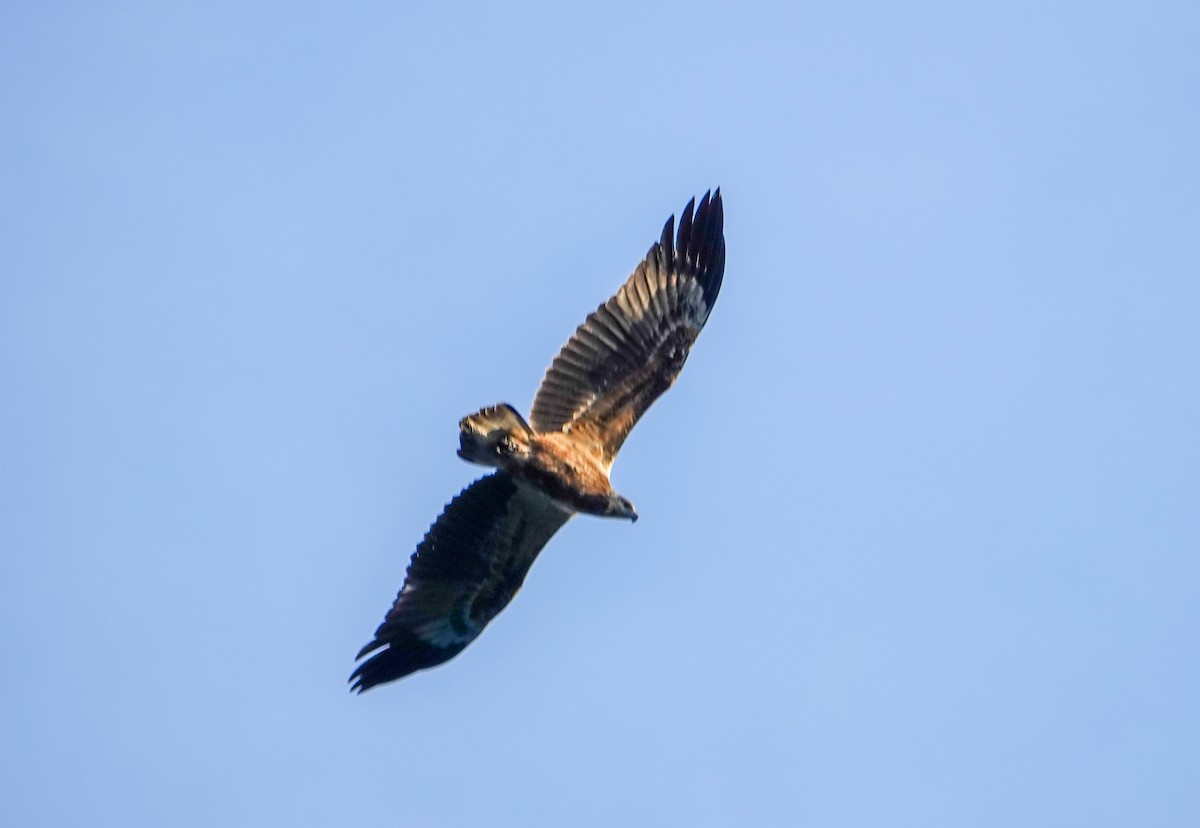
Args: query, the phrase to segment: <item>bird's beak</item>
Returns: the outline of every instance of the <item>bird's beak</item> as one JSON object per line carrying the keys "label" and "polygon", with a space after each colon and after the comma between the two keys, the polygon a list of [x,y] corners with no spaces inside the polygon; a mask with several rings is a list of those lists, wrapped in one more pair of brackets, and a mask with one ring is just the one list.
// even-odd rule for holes
{"label": "bird's beak", "polygon": [[638,516],[632,503],[628,500],[615,494],[611,499],[609,509],[606,513],[608,516],[629,518],[632,522],[637,522]]}

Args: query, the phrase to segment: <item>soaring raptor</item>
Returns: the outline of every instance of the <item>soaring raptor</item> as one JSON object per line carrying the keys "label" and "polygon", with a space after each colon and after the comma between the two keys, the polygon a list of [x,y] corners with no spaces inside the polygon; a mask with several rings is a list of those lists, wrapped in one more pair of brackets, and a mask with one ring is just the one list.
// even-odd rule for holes
{"label": "soaring raptor", "polygon": [[460,420],[460,458],[499,470],[474,482],[451,501],[417,547],[396,600],[372,639],[358,654],[359,664],[350,679],[355,692],[446,662],[463,650],[514,597],[541,549],[575,513],[638,519],[632,503],[612,489],[608,474],[621,445],[644,412],[676,379],[719,294],[724,268],[723,206],[719,190],[685,206],[676,235],[673,215],[666,223],[659,239],[616,294],[586,318],[552,362],[536,394],[528,423],[507,403],[489,407]]}

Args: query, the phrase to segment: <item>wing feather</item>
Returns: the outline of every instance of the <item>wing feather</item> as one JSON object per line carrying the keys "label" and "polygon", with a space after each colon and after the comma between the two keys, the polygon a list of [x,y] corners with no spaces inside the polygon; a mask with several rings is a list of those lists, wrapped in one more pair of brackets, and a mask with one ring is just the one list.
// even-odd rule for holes
{"label": "wing feather", "polygon": [[617,293],[587,318],[551,363],[534,400],[529,424],[539,432],[560,431],[589,435],[606,464],[611,464],[628,433],[651,404],[674,382],[719,293],[724,269],[723,205],[719,191],[704,196],[697,207],[693,198],[681,214],[676,235],[674,215],[666,222],[661,236]]}
{"label": "wing feather", "polygon": [[372,641],[359,652],[358,659],[371,655],[351,674],[352,690],[360,693],[378,684],[398,679],[417,670],[441,664],[461,652],[512,599],[547,540],[570,518],[545,496],[517,482],[503,470],[475,481],[450,502],[419,544],[408,567],[404,584]]}

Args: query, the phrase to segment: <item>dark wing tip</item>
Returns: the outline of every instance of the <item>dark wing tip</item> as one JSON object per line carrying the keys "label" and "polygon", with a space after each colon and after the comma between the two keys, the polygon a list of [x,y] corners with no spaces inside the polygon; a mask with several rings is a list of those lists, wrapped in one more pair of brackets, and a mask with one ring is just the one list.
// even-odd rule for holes
{"label": "dark wing tip", "polygon": [[360,694],[375,686],[402,678],[416,671],[441,664],[458,654],[464,647],[441,648],[428,643],[406,629],[400,628],[389,630],[386,622],[377,634],[377,638],[360,652],[359,657],[386,644],[386,649],[381,650],[358,666],[349,678],[351,692]]}
{"label": "dark wing tip", "polygon": [[[674,235],[675,217],[673,213],[665,223],[662,232],[658,245],[659,254],[661,257],[660,262],[664,265],[669,264],[674,258]],[[653,255],[655,251],[654,245],[648,255]]]}
{"label": "dark wing tip", "polygon": [[675,252],[675,265],[692,274],[701,284],[706,305],[711,309],[718,295],[723,278],[725,259],[725,245],[723,231],[723,202],[719,186],[715,191],[707,191],[696,206],[694,197],[686,206],[680,220]]}

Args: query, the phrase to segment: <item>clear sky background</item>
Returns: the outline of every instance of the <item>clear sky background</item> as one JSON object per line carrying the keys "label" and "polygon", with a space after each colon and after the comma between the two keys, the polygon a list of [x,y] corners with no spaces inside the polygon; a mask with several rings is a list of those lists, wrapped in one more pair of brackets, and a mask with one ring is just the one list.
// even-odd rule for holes
{"label": "clear sky background", "polygon": [[[1197,826],[1200,815],[1200,10],[1196,3],[509,4],[6,3],[0,27],[0,824],[126,826],[413,825]],[[577,324],[622,282],[673,211],[716,184],[725,194],[728,261],[722,296],[681,377],[627,441],[613,478],[642,514],[638,524],[579,518],[554,538],[511,607],[462,655],[445,666],[352,698],[344,681],[399,587],[411,550],[447,500],[480,473],[455,458],[458,417],[503,399],[526,411],[546,365]]]}

